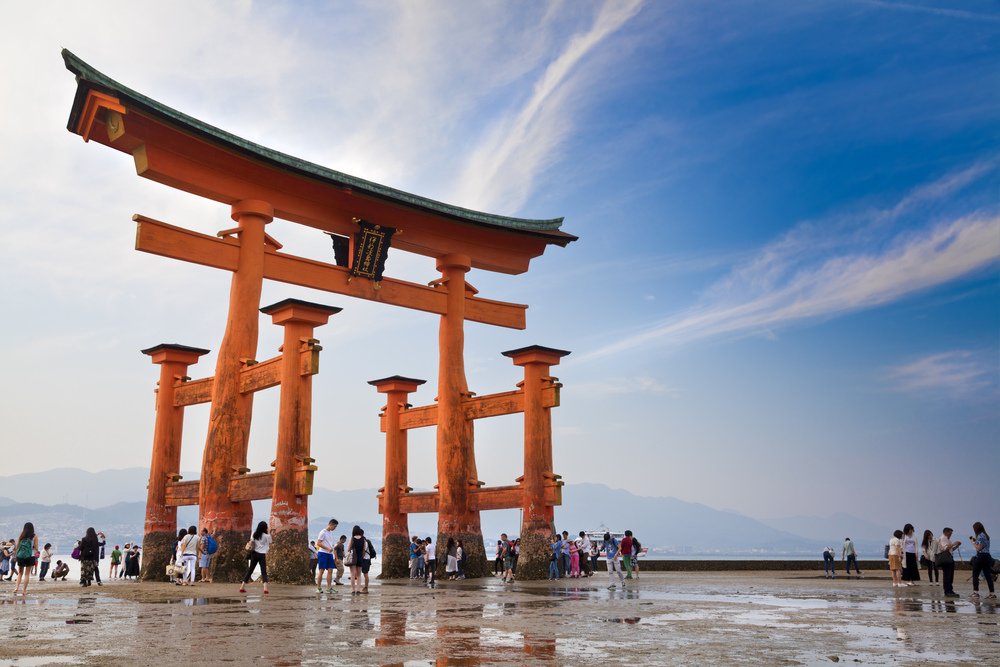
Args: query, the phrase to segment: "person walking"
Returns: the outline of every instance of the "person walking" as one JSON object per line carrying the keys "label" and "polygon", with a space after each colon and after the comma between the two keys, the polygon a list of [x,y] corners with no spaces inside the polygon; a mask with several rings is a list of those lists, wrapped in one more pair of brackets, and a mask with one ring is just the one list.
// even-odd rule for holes
{"label": "person walking", "polygon": [[844,559],[846,575],[850,575],[851,564],[853,563],[856,573],[860,578],[862,575],[857,562],[857,552],[854,544],[850,537],[846,537],[842,549],[842,561]]}
{"label": "person walking", "polygon": [[920,580],[917,552],[917,544],[915,536],[915,530],[912,524],[907,523],[904,527],[903,532],[903,548],[905,560],[903,564],[902,578],[906,585],[912,585]]}
{"label": "person walking", "polygon": [[826,578],[836,578],[835,565],[835,553],[832,546],[828,546],[823,550],[824,568],[824,574]]}
{"label": "person walking", "polygon": [[334,593],[333,573],[336,567],[334,552],[338,543],[335,532],[339,522],[331,518],[326,527],[318,535],[313,548],[317,555],[317,562],[316,567],[318,574],[315,579],[318,593],[323,593],[322,582],[325,572],[327,580],[327,593]]}
{"label": "person walking", "polygon": [[614,590],[616,586],[613,574],[617,573],[619,582],[624,589],[625,585],[625,580],[623,575],[620,560],[620,545],[618,541],[611,536],[609,532],[605,532],[604,536],[603,547],[605,553],[609,576],[609,590]]}
{"label": "person walking", "polygon": [[625,579],[633,579],[632,570],[632,547],[633,539],[631,530],[626,530],[620,545],[620,551],[626,574]]}
{"label": "person walking", "polygon": [[639,579],[639,558],[642,553],[642,545],[633,533],[632,538],[632,567],[635,579]]}
{"label": "person walking", "polygon": [[98,586],[102,586],[98,565],[100,549],[98,535],[93,527],[88,527],[85,535],[80,541],[81,581],[81,586],[85,587],[90,586],[92,581],[96,580]]}
{"label": "person walking", "polygon": [[187,533],[181,541],[181,547],[180,547],[184,570],[182,577],[182,584],[192,586],[195,584],[195,576],[197,569],[199,545],[199,539],[197,533],[197,527],[193,525],[187,529]]}
{"label": "person walking", "polygon": [[[990,538],[983,524],[977,521],[973,526],[973,545],[976,551],[972,577],[973,591],[971,596],[974,600],[979,598],[979,580],[981,575],[985,578],[989,592],[987,599],[996,600],[994,581],[992,571],[993,560],[990,551]],[[19,559],[19,567],[22,567]]]}
{"label": "person walking", "polygon": [[515,577],[513,569],[514,563],[513,546],[506,533],[502,533],[500,538],[500,542],[502,546],[503,568],[504,567],[502,578],[503,583],[512,583]]}
{"label": "person walking", "polygon": [[436,583],[435,580],[436,561],[435,546],[428,535],[424,542],[425,564],[425,569],[427,584],[430,588],[434,588]]}
{"label": "person walking", "polygon": [[355,525],[352,530],[352,535],[349,543],[347,546],[346,564],[350,567],[350,573],[351,591],[352,595],[357,595],[361,594],[361,587],[360,583],[361,573],[361,562],[367,550],[367,541],[364,537],[364,532],[359,525]]}
{"label": "person walking", "polygon": [[347,535],[341,535],[334,549],[334,561],[336,569],[336,573],[334,581],[335,586],[345,585],[341,580],[345,571],[345,564]]}
{"label": "person walking", "polygon": [[953,551],[959,548],[961,541],[951,542],[953,531],[949,526],[942,529],[942,535],[938,542],[938,550],[936,558],[936,563],[941,571],[943,581],[942,583],[945,597],[960,597],[953,589],[954,571],[954,560]]}
{"label": "person walking", "polygon": [[[14,595],[26,596],[32,569],[36,563],[34,553],[38,551],[38,540],[35,534],[33,523],[26,522],[16,542],[15,555],[18,567],[17,579],[15,583]],[[978,578],[976,584],[978,585]]]}
{"label": "person walking", "polygon": [[40,568],[39,581],[44,582],[51,565],[52,549],[51,543],[46,543],[40,553]]}
{"label": "person walking", "polygon": [[364,581],[363,587],[361,591],[362,594],[367,594],[369,585],[369,574],[372,560],[378,555],[371,541],[365,536],[365,549],[362,556],[361,567],[361,571]]}
{"label": "person walking", "polygon": [[923,536],[921,544],[921,562],[927,570],[928,582],[933,585],[939,582],[939,573],[936,561],[938,550],[938,542],[930,530],[925,530]]}
{"label": "person walking", "polygon": [[266,556],[272,543],[272,539],[268,531],[268,524],[264,521],[260,521],[247,545],[250,551],[249,565],[239,589],[239,593],[246,593],[245,585],[249,583],[255,569],[259,564],[263,585],[263,594],[269,594]]}

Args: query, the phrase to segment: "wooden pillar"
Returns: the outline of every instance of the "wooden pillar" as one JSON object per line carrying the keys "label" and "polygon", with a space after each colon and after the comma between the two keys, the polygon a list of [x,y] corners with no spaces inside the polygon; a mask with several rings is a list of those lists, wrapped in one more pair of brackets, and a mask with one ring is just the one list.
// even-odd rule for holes
{"label": "wooden pillar", "polygon": [[216,557],[215,576],[217,580],[236,582],[244,575],[246,564],[243,557],[243,547],[252,530],[252,508],[249,501],[231,502],[228,491],[229,482],[235,470],[245,469],[252,408],[252,393],[240,393],[240,371],[246,362],[255,360],[258,337],[258,323],[265,248],[265,225],[273,219],[273,207],[264,201],[243,200],[232,205],[232,218],[238,223],[239,249],[238,268],[233,272],[226,330],[219,351],[213,385],[211,411],[202,468],[199,498],[201,526],[216,535],[219,545]]}
{"label": "wooden pillar", "polygon": [[313,364],[303,364],[302,356],[318,355],[321,349],[313,336],[315,327],[325,325],[331,316],[342,309],[294,299],[287,299],[261,309],[263,313],[270,315],[274,324],[284,327],[282,355],[278,432],[269,530],[273,541],[268,562],[270,578],[279,583],[308,583],[313,581],[309,571],[308,530],[308,496],[312,491],[313,474],[316,468],[310,455],[312,374]]}
{"label": "wooden pillar", "polygon": [[521,553],[518,563],[518,575],[522,578],[544,578],[547,574],[550,550],[549,539],[554,531],[554,507],[546,503],[545,496],[546,486],[558,484],[558,477],[553,470],[551,425],[551,410],[543,404],[543,390],[555,381],[550,375],[550,367],[559,363],[570,352],[535,345],[501,353],[525,370],[522,388],[524,395],[524,473],[520,481],[523,491],[521,539]]}
{"label": "wooden pillar", "polygon": [[385,465],[385,482],[379,496],[380,511],[383,517],[382,546],[382,570],[380,578],[404,578],[409,576],[409,549],[410,539],[407,516],[400,511],[400,496],[409,490],[407,462],[407,430],[400,428],[400,413],[407,408],[409,395],[426,381],[398,376],[393,376],[368,382],[380,392],[386,394],[386,405],[384,409],[386,442]]}
{"label": "wooden pillar", "polygon": [[141,352],[151,357],[152,363],[160,365],[160,374],[155,403],[156,409],[152,454],[148,487],[143,543],[142,578],[149,580],[162,580],[174,549],[177,529],[176,507],[166,507],[165,502],[166,485],[168,477],[179,474],[184,408],[174,406],[175,386],[187,377],[187,369],[209,350],[173,344],[161,344]]}
{"label": "wooden pillar", "polygon": [[437,555],[439,570],[443,573],[446,562],[446,547],[448,538],[462,541],[466,556],[466,577],[486,576],[488,570],[479,513],[469,509],[469,490],[479,486],[474,453],[473,423],[466,420],[462,403],[469,395],[464,363],[464,330],[466,291],[465,275],[471,268],[471,259],[466,255],[450,254],[437,259],[437,269],[442,273],[437,287],[447,289],[447,311],[440,319],[439,339],[438,416],[436,439],[439,499]]}

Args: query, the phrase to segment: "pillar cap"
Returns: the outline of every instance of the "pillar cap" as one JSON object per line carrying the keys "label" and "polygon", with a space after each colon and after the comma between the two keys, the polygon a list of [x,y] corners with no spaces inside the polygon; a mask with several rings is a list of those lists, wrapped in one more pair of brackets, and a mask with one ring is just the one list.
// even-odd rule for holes
{"label": "pillar cap", "polygon": [[561,358],[570,354],[572,352],[564,350],[537,345],[529,346],[502,352],[501,355],[512,358],[514,365],[524,365],[530,363],[541,363],[549,365],[555,365],[559,364]]}
{"label": "pillar cap", "polygon": [[311,324],[318,326],[326,324],[330,316],[341,312],[343,308],[324,305],[292,298],[288,298],[270,305],[260,308],[260,312],[271,315],[274,324],[284,324],[294,322]]}
{"label": "pillar cap", "polygon": [[470,256],[458,253],[449,253],[436,258],[436,268],[439,272],[446,268],[459,268],[465,271],[470,271],[473,263]]}
{"label": "pillar cap", "polygon": [[425,384],[425,380],[410,378],[397,375],[374,380],[367,383],[377,388],[380,393],[386,393],[396,391],[402,391],[408,393],[416,391],[419,386]]}
{"label": "pillar cap", "polygon": [[192,364],[197,362],[199,357],[209,353],[211,350],[187,346],[174,343],[162,343],[153,347],[141,350],[142,353],[151,357],[154,364],[161,364],[167,362],[178,362],[188,364]]}
{"label": "pillar cap", "polygon": [[272,222],[274,215],[274,210],[272,205],[266,201],[249,199],[245,199],[234,203],[231,207],[231,216],[233,220],[239,222],[241,215],[253,215],[259,217],[264,218],[266,222]]}

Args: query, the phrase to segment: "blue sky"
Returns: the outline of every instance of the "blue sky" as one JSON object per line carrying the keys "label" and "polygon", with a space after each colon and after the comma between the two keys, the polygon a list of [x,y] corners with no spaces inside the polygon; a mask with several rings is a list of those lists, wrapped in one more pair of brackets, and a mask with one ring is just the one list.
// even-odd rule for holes
{"label": "blue sky", "polygon": [[[847,511],[889,524],[999,523],[992,485],[1000,459],[1000,9],[992,2],[583,2],[187,3],[120,5],[112,14],[42,2],[9,10],[19,28],[3,45],[0,175],[6,185],[0,270],[8,378],[0,407],[9,452],[0,470],[8,474],[71,465],[93,470],[148,464],[155,368],[137,350],[166,340],[216,349],[224,326],[228,275],[134,252],[133,212],[210,233],[229,226],[227,209],[138,178],[125,155],[84,142],[64,129],[75,85],[58,56],[63,46],[129,87],[235,134],[339,170],[448,202],[501,214],[566,218],[564,229],[582,237],[566,249],[551,248],[524,276],[469,274],[483,296],[531,304],[525,333],[469,324],[466,352],[470,387],[480,393],[509,390],[521,378],[500,351],[534,343],[574,350],[556,372],[566,385],[555,418],[555,466],[568,482],[601,482],[645,495],[670,495],[760,517]],[[431,380],[415,401],[431,402],[434,384],[437,323],[432,317],[271,283],[263,303],[293,296],[345,307],[318,336],[324,342],[323,369],[315,384],[314,444],[321,487],[380,487],[383,449],[376,415],[381,402],[365,381],[397,373]],[[509,484],[520,472],[520,419],[509,417],[476,424],[480,477],[491,484]],[[262,470],[273,457],[277,393],[258,394],[249,465]],[[329,260],[324,236],[277,220],[268,228],[292,253]],[[433,432],[411,433],[411,484],[434,484]],[[199,467],[208,412],[203,406],[187,411],[184,467]],[[390,254],[388,274],[423,282],[435,278],[430,259]],[[263,319],[260,359],[275,355],[281,334]],[[388,351],[383,359],[361,359],[355,351],[367,340]],[[212,373],[212,355],[192,371],[198,376]]]}

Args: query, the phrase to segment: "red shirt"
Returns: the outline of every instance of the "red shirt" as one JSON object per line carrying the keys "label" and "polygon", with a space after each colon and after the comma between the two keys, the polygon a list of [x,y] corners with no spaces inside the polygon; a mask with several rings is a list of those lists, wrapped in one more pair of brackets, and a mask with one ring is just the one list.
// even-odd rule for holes
{"label": "red shirt", "polygon": [[632,556],[632,537],[626,535],[621,542],[621,552],[622,556]]}

